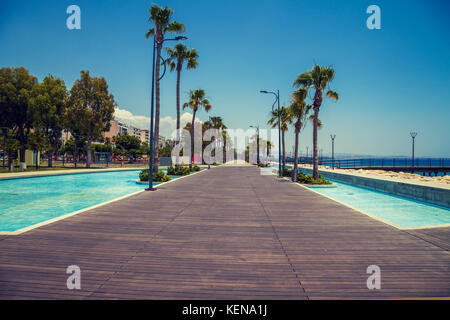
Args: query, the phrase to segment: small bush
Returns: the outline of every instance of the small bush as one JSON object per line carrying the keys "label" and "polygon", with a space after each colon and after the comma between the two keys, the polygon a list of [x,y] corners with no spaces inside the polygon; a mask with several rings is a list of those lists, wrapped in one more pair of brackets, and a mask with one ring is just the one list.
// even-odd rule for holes
{"label": "small bush", "polygon": [[332,184],[331,182],[325,179],[320,175],[319,174],[319,178],[316,180],[315,181],[312,175],[305,175],[304,173],[300,172],[297,177],[297,181],[298,183],[316,185],[327,185]]}
{"label": "small bush", "polygon": [[292,170],[287,168],[282,168],[281,173],[282,176],[285,177],[291,177],[292,175]]}
{"label": "small bush", "polygon": [[[161,170],[153,174],[153,176],[152,177],[154,182],[166,182],[170,180],[171,178],[162,171]],[[141,171],[139,175],[140,181],[149,181],[149,169],[145,169]]]}
{"label": "small bush", "polygon": [[169,167],[167,172],[169,176],[170,175],[174,175],[179,176],[189,175],[190,173],[189,167],[185,166],[174,166],[176,167],[170,166],[172,167]]}
{"label": "small bush", "polygon": [[193,173],[194,172],[200,171],[200,167],[197,165],[195,165],[192,169]]}

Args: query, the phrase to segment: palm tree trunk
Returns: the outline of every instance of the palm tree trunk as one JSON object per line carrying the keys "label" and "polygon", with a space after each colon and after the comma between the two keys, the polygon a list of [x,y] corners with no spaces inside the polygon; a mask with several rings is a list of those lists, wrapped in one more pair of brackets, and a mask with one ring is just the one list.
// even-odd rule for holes
{"label": "palm tree trunk", "polygon": [[47,154],[48,156],[48,167],[52,167],[53,165],[53,161],[52,163],[53,157],[53,148],[49,150]]}
{"label": "palm tree trunk", "polygon": [[77,168],[77,163],[78,151],[78,147],[76,141],[75,144],[75,148],[73,157],[74,167]]}
{"label": "palm tree trunk", "polygon": [[13,156],[13,152],[10,148],[8,151],[8,165],[9,171],[14,172],[14,167],[13,158],[12,160]]}
{"label": "palm tree trunk", "polygon": [[194,143],[195,125],[194,127],[196,112],[194,109],[191,125],[191,154],[190,159],[189,168],[192,169],[193,160],[194,156]]}
{"label": "palm tree trunk", "polygon": [[292,181],[295,182],[297,181],[298,161],[298,154],[299,136],[300,129],[299,127],[299,123],[297,122],[295,126],[295,143],[294,160],[294,164],[292,172]]}
{"label": "palm tree trunk", "polygon": [[318,137],[318,118],[319,111],[322,101],[322,91],[316,88],[314,99],[313,107],[314,111],[313,132],[313,177],[316,181],[318,178],[318,145],[317,141]]}
{"label": "palm tree trunk", "polygon": [[285,131],[280,132],[282,133],[282,167],[283,171],[285,170],[286,160],[285,142]]}
{"label": "palm tree trunk", "polygon": [[26,148],[25,143],[26,143],[25,139],[24,130],[23,128],[19,128],[19,139],[20,143],[19,156],[20,167],[20,171],[25,171],[27,168],[26,161],[25,156],[26,158]]}
{"label": "palm tree trunk", "polygon": [[221,163],[226,163],[226,151],[227,153],[226,148],[227,148],[226,141],[226,136],[223,140],[223,160],[222,158],[223,162]]}
{"label": "palm tree trunk", "polygon": [[92,140],[90,139],[89,138],[87,143],[86,158],[86,168],[90,168],[91,160],[91,146]]}
{"label": "palm tree trunk", "polygon": [[314,113],[313,132],[313,177],[316,181],[318,178],[318,147],[317,143],[318,119],[319,108],[314,108]]}
{"label": "palm tree trunk", "polygon": [[155,89],[156,103],[155,116],[154,139],[154,172],[158,172],[159,168],[159,136],[160,114],[160,79],[159,81],[160,75],[160,65],[162,44],[157,44],[157,53],[155,71]]}
{"label": "palm tree trunk", "polygon": [[[176,96],[176,101],[177,105],[176,106],[177,116],[176,125],[177,133],[176,135],[178,143],[179,143],[180,137],[180,116],[181,118],[180,111],[180,81],[181,69],[177,69],[177,73]],[[177,153],[176,158],[176,165],[180,164],[179,163],[179,153]]]}

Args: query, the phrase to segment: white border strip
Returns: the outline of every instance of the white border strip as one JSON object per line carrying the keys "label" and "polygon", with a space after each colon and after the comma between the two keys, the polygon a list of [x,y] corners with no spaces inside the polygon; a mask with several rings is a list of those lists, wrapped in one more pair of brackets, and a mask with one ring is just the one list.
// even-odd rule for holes
{"label": "white border strip", "polygon": [[[77,211],[66,214],[35,224],[13,231],[0,231],[0,235],[19,235],[31,230],[53,223],[76,215],[108,204],[125,199],[132,196],[145,192],[147,190],[139,190],[141,191],[134,192],[109,201],[97,204]],[[209,169],[204,169],[197,172],[192,173],[188,175],[179,177],[179,178],[167,181],[154,186],[155,189],[163,185],[183,179],[208,170]]]}

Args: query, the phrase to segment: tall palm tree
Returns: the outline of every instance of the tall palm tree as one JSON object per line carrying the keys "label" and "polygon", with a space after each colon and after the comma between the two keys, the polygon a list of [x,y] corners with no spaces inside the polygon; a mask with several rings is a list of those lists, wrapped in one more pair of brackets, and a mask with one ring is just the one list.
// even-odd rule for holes
{"label": "tall palm tree", "polygon": [[152,4],[149,10],[150,16],[149,20],[156,26],[148,31],[146,35],[146,40],[151,36],[157,37],[156,38],[157,49],[155,71],[155,88],[156,104],[155,117],[154,140],[154,171],[158,171],[159,163],[159,133],[160,111],[160,69],[161,51],[166,33],[179,33],[185,30],[184,24],[171,20],[173,13],[172,9],[167,7],[164,8],[154,4]]}
{"label": "tall palm tree", "polygon": [[273,146],[272,142],[269,140],[267,140],[266,143],[266,152],[267,158],[268,160],[271,150],[271,149]]}
{"label": "tall palm tree", "polygon": [[192,169],[192,165],[194,154],[195,121],[196,113],[201,109],[199,108],[203,107],[207,113],[212,107],[209,101],[205,96],[205,91],[202,89],[198,89],[194,90],[190,90],[189,95],[189,101],[183,104],[183,110],[186,108],[192,108],[193,114],[191,125],[191,154],[189,167]]}
{"label": "tall palm tree", "polygon": [[294,162],[294,166],[292,172],[292,181],[297,182],[298,160],[299,134],[306,124],[306,122],[309,113],[312,107],[311,105],[305,103],[305,98],[306,100],[308,90],[304,88],[300,88],[292,94],[292,103],[290,106],[288,111],[289,115],[294,121],[295,133]]}
{"label": "tall palm tree", "polygon": [[[297,78],[294,82],[293,86],[303,88],[307,90],[310,88],[315,88],[315,93],[313,101],[314,118],[313,127],[313,178],[317,180],[318,178],[318,148],[317,143],[318,119],[319,112],[322,102],[323,91],[328,88],[329,84],[333,81],[335,74],[333,67],[320,66],[315,64],[312,69],[301,74]],[[329,89],[325,94],[326,97],[333,99],[336,101],[338,100],[338,93]]]}
{"label": "tall palm tree", "polygon": [[209,121],[210,125],[211,128],[219,130],[219,133],[221,133],[221,137],[214,140],[214,157],[216,156],[216,152],[217,148],[221,147],[221,144],[224,139],[223,138],[223,132],[221,132],[225,129],[227,129],[227,127],[223,122],[223,121],[222,117],[218,116],[211,116],[213,117],[209,117]]}
{"label": "tall palm tree", "polygon": [[[288,124],[291,124],[292,122],[291,118],[289,116],[288,108],[284,106],[280,107],[280,116],[281,124],[280,126],[282,142],[282,164],[283,170],[285,169],[286,161],[285,139],[285,132],[288,131]],[[277,128],[278,126],[278,109],[275,109],[269,113],[271,117],[267,123],[267,124],[272,125],[272,128]]]}
{"label": "tall palm tree", "polygon": [[[180,43],[176,44],[174,49],[170,48],[165,48],[169,56],[166,60],[170,68],[170,72],[171,71],[177,70],[176,98],[176,102],[177,118],[176,122],[177,134],[177,140],[179,140],[180,122],[180,81],[181,73],[183,66],[184,62],[187,61],[187,69],[195,69],[198,64],[197,57],[198,59],[198,54],[196,50],[192,49],[188,50],[184,44]],[[177,165],[178,163],[178,157],[177,159]]]}

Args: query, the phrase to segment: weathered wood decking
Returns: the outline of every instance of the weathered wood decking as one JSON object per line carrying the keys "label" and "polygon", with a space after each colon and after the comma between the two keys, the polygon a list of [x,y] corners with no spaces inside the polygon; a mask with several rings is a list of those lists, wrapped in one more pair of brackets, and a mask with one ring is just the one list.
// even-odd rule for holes
{"label": "weathered wood decking", "polygon": [[[158,191],[143,193],[16,236],[0,236],[0,299],[32,298],[69,299],[89,298],[93,299],[116,298],[125,299],[287,299],[441,297],[450,295],[450,228],[407,231],[398,230],[289,182],[273,176],[261,176],[255,167],[219,167],[163,186]],[[81,269],[81,290],[67,290],[65,269],[70,265],[78,265]],[[366,268],[374,264],[381,268],[381,290],[368,290]]]}

